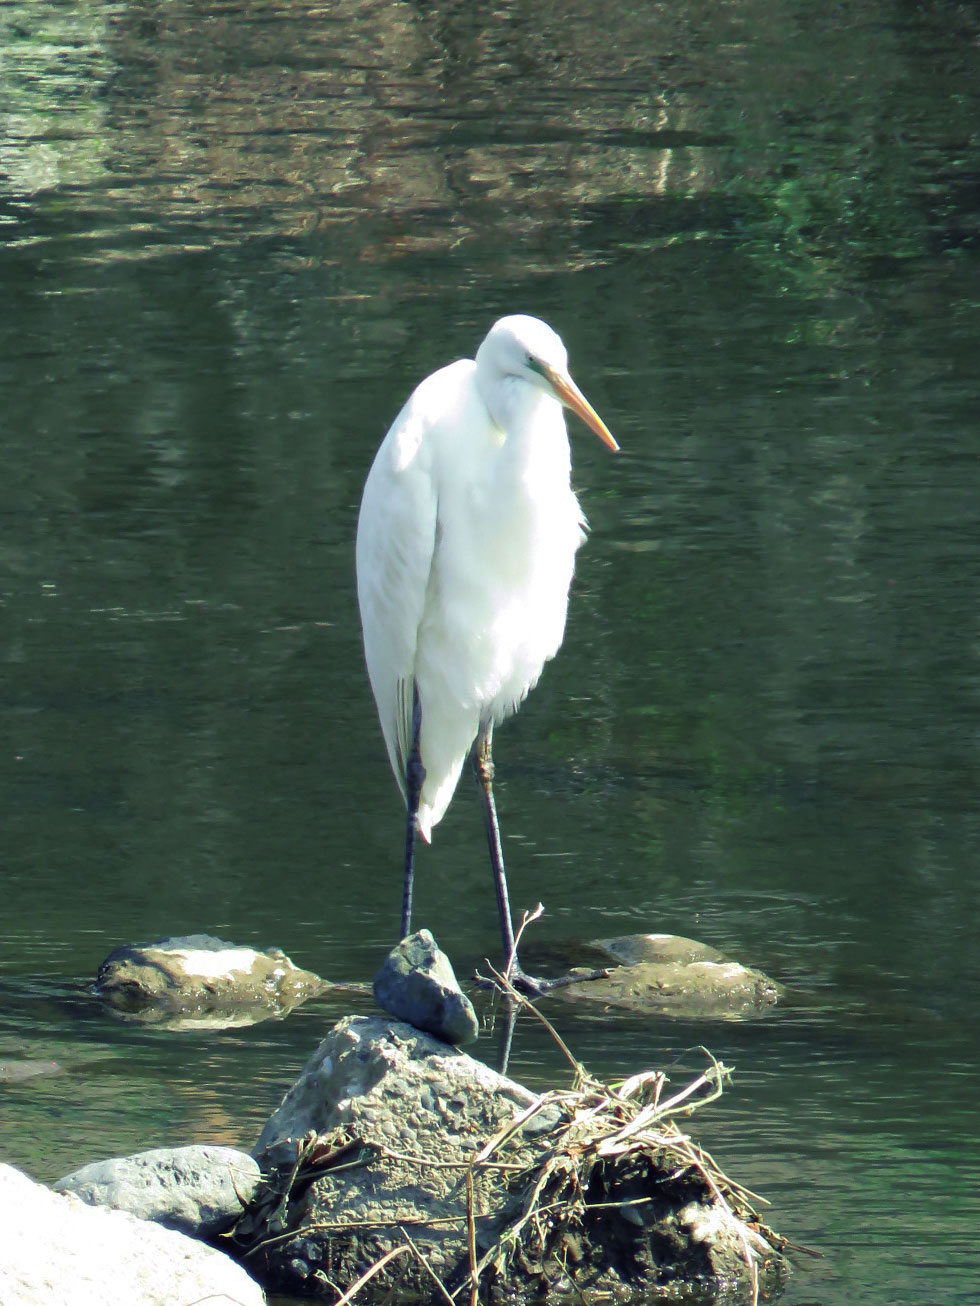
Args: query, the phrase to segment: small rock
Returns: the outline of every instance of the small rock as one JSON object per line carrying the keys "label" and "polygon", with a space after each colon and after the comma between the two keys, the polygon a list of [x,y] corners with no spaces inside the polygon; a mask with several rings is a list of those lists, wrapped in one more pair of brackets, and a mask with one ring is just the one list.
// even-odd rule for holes
{"label": "small rock", "polygon": [[388,955],[374,980],[374,999],[386,1012],[452,1045],[468,1044],[476,1040],[480,1031],[473,1005],[459,987],[449,959],[437,946],[431,933],[424,929],[401,941]]}
{"label": "small rock", "polygon": [[5,1306],[172,1306],[176,1303],[206,1302],[211,1306],[263,1306],[265,1296],[257,1283],[228,1256],[178,1232],[138,1219],[128,1213],[87,1206],[74,1197],[56,1194],[11,1167],[0,1164],[0,1208],[3,1212],[3,1253],[0,1262],[0,1301]]}
{"label": "small rock", "polygon": [[88,1204],[126,1211],[135,1216],[194,1236],[210,1237],[233,1226],[261,1182],[259,1168],[252,1156],[224,1146],[193,1145],[184,1147],[156,1149],[129,1156],[89,1163],[53,1184],[54,1191],[74,1194]]}

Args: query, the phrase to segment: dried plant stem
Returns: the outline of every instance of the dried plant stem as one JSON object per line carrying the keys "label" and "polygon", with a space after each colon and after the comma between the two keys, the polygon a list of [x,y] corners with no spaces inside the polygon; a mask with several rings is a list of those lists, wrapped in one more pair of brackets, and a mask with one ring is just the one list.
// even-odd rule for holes
{"label": "dried plant stem", "polygon": [[523,911],[521,923],[516,933],[513,949],[506,962],[505,975],[509,986],[510,978],[517,958],[517,954],[524,931],[529,924],[539,919],[544,913],[543,903],[539,902],[536,908],[531,912]]}
{"label": "dried plant stem", "polygon": [[[519,1007],[532,1013],[546,1028],[575,1071],[584,1074],[584,1069],[575,1058],[550,1021],[541,1013],[542,1012],[514,987],[509,977],[509,968],[504,972],[500,972],[488,961],[486,961],[491,974],[507,997]],[[526,925],[538,915],[543,909],[540,903],[538,908],[530,918],[526,913],[518,933],[518,941]]]}
{"label": "dried plant stem", "polygon": [[381,1271],[388,1263],[411,1250],[407,1244],[402,1244],[392,1249],[386,1253],[375,1262],[334,1302],[332,1306],[347,1306],[357,1292]]}
{"label": "dried plant stem", "polygon": [[467,1172],[466,1178],[467,1200],[467,1244],[469,1257],[471,1285],[470,1306],[477,1306],[479,1299],[479,1273],[477,1264],[473,1174],[472,1169]]}
{"label": "dried plant stem", "polygon": [[404,1226],[400,1225],[399,1231],[420,1264],[433,1280],[439,1293],[449,1306],[456,1306],[453,1299],[442,1280],[432,1267],[428,1259],[408,1233]]}

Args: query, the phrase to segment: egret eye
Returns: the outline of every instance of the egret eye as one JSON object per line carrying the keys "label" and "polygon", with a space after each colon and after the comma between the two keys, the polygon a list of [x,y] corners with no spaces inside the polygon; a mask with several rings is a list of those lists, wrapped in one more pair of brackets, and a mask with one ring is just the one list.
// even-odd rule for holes
{"label": "egret eye", "polygon": [[546,375],[542,363],[529,351],[526,355],[526,366],[532,371],[542,376]]}

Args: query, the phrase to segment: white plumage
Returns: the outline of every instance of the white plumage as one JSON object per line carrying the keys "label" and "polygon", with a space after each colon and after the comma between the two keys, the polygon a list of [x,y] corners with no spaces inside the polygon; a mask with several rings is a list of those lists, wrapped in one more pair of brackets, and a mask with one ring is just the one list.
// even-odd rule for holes
{"label": "white plumage", "polygon": [[413,742],[414,688],[420,710],[420,754],[423,772],[416,827],[427,841],[453,796],[465,758],[479,733],[515,711],[562,642],[575,554],[585,537],[585,520],[570,483],[570,453],[562,406],[572,407],[613,450],[617,443],[568,375],[567,354],[560,338],[547,324],[529,316],[510,316],[495,323],[473,360],[460,360],[438,370],[419,384],[393,423],[377,453],[365,485],[358,524],[356,553],[357,581],[367,667],[391,764],[407,802],[411,800],[407,774]]}

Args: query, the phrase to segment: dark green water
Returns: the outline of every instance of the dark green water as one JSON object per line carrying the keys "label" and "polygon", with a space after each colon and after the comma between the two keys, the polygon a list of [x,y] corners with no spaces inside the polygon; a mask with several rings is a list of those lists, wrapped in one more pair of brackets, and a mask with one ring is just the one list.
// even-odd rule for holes
{"label": "dark green water", "polygon": [[[57,1058],[62,1077],[0,1085],[0,1156],[46,1181],[91,1158],[193,1139],[250,1145],[300,1065],[345,1005],[306,1007],[282,1022],[219,1035],[144,1033],[107,1018],[87,991],[99,962],[116,943],[198,930],[287,952],[330,978],[368,979],[398,927],[401,819],[361,661],[351,567],[359,490],[378,441],[416,379],[473,348],[500,312],[537,312],[565,336],[576,376],[624,447],[614,459],[584,430],[573,431],[576,482],[594,529],[578,571],[565,647],[522,713],[497,736],[499,792],[516,904],[546,903],[539,942],[657,929],[697,935],[787,983],[792,999],[766,1021],[740,1025],[597,1019],[554,1008],[562,1035],[600,1076],[673,1063],[701,1042],[738,1071],[733,1089],[698,1125],[700,1137],[737,1179],[772,1199],[771,1223],[826,1258],[801,1260],[785,1300],[793,1306],[975,1302],[980,1294],[977,1090],[980,702],[980,25],[975,7],[952,3],[541,4],[17,1],[0,4],[0,793],[3,886],[0,1058]],[[466,783],[421,861],[417,921],[431,926],[463,974],[498,942],[476,799]],[[511,1069],[537,1086],[562,1072],[547,1038],[523,1030]]]}

